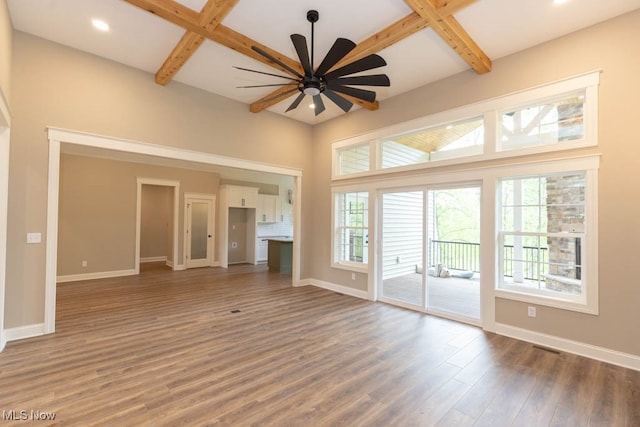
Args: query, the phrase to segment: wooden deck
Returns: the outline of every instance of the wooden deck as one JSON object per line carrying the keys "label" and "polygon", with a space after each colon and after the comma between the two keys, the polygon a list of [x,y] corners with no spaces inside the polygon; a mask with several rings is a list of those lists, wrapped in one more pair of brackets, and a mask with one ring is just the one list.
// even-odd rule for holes
{"label": "wooden deck", "polygon": [[[313,287],[291,288],[289,276],[265,272],[266,266],[234,266],[226,270],[209,268],[175,272],[152,268],[139,276],[62,284],[58,289],[57,334],[9,343],[0,357],[0,407],[5,418],[16,410],[54,412],[56,424],[76,426],[181,425],[268,426],[380,426],[479,425],[498,426],[640,426],[640,373],[569,354],[554,354],[523,342],[484,332],[477,328],[385,304],[362,300]],[[22,421],[3,421],[1,425],[31,425]]]}
{"label": "wooden deck", "polygon": [[[453,313],[474,319],[480,319],[480,283],[476,275],[471,279],[452,277],[443,278],[428,276],[428,291],[427,295],[428,307],[434,310]],[[383,296],[419,306],[423,306],[422,295],[422,274],[413,273],[384,280],[383,289]]]}

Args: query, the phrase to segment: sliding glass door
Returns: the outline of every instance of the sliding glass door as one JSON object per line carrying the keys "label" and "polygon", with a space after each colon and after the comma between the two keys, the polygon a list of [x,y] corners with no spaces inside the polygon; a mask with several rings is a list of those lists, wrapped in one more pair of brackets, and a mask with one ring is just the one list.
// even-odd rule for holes
{"label": "sliding glass door", "polygon": [[424,191],[410,191],[406,192],[390,192],[382,194],[382,224],[381,231],[382,235],[381,278],[382,285],[380,295],[381,300],[419,308],[423,308],[425,299],[423,270],[424,248]]}
{"label": "sliding glass door", "polygon": [[381,234],[378,283],[378,296],[381,301],[429,312],[474,320],[480,320],[480,186],[448,186],[446,187],[385,191],[380,194],[380,230]]}

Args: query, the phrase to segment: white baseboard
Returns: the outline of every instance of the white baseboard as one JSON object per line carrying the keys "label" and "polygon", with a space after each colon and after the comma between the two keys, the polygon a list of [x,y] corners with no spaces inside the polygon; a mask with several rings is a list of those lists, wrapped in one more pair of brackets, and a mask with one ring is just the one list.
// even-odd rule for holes
{"label": "white baseboard", "polygon": [[186,265],[184,264],[179,264],[175,266],[174,271],[181,271],[186,270]]}
{"label": "white baseboard", "polygon": [[516,327],[504,324],[497,323],[495,333],[557,350],[582,356],[638,371],[640,371],[640,356],[630,354],[588,344],[561,338]]}
{"label": "white baseboard", "polygon": [[167,260],[167,256],[158,256],[154,257],[148,257],[140,258],[140,263],[160,262],[170,262]]}
{"label": "white baseboard", "polygon": [[89,280],[108,278],[128,276],[134,275],[138,274],[135,269],[128,269],[130,270],[111,271],[80,274],[61,276],[57,276],[57,283],[74,282],[74,281]]}
{"label": "white baseboard", "polygon": [[5,330],[5,339],[7,342],[40,336],[45,335],[45,327],[44,323],[40,324],[37,324],[18,327],[14,328],[10,328]]}
{"label": "white baseboard", "polygon": [[368,292],[351,288],[333,283],[319,280],[315,279],[303,279],[293,285],[297,287],[302,286],[314,286],[346,295],[368,300],[372,300],[371,299]]}

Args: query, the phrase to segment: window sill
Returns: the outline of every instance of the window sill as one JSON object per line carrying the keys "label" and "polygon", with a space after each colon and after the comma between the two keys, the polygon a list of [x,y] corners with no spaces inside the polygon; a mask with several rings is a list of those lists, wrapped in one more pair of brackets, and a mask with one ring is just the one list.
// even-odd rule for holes
{"label": "window sill", "polygon": [[598,315],[598,308],[596,304],[590,304],[587,302],[572,301],[548,295],[536,295],[529,292],[520,291],[512,289],[495,289],[495,297],[505,299],[528,303],[548,307],[594,315]]}
{"label": "window sill", "polygon": [[355,263],[341,262],[335,262],[331,264],[332,269],[333,268],[341,269],[355,272],[364,273],[368,273],[369,269],[368,264]]}

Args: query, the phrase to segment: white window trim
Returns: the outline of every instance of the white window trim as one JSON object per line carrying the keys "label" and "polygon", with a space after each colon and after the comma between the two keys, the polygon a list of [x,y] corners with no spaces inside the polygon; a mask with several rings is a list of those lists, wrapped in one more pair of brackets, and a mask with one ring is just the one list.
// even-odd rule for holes
{"label": "white window trim", "polygon": [[[475,162],[524,156],[541,153],[555,152],[593,146],[597,146],[598,123],[597,118],[598,90],[600,69],[569,78],[523,90],[494,98],[401,123],[346,139],[334,142],[332,146],[333,155],[332,180],[336,181],[394,173]],[[499,151],[499,145],[497,127],[499,112],[508,108],[554,97],[585,88],[585,104],[584,108],[585,126],[584,138],[559,144],[542,145]],[[485,137],[484,152],[480,154],[433,161],[411,165],[383,169],[379,167],[378,156],[379,142],[383,139],[424,129],[481,116],[485,117]],[[365,172],[339,175],[338,153],[341,148],[370,143],[370,170]]]}
{"label": "white window trim", "polygon": [[[494,177],[494,187],[496,191],[495,220],[496,227],[495,248],[495,296],[501,298],[585,313],[597,315],[599,312],[598,299],[598,219],[597,215],[598,191],[597,185],[598,181],[599,156],[591,156],[580,159],[559,160],[544,162],[523,166],[501,168]],[[498,286],[502,280],[500,263],[502,259],[499,235],[501,230],[500,221],[501,200],[497,195],[499,188],[499,180],[521,176],[534,176],[567,172],[581,172],[585,171],[585,215],[587,219],[584,232],[585,243],[583,247],[584,259],[582,271],[582,281],[585,286],[586,292],[578,298],[558,293],[557,297],[550,293],[538,294],[522,287],[515,286],[507,288]]]}
{"label": "white window trim", "polygon": [[[331,219],[332,217],[331,228],[332,232],[331,237],[331,267],[361,273],[368,273],[372,255],[372,217],[371,213],[372,203],[372,192],[365,186],[350,186],[348,187],[333,187],[331,194],[332,199],[331,212]],[[368,220],[367,229],[369,234],[368,245],[368,261],[362,263],[347,261],[343,261],[339,260],[339,247],[340,242],[337,238],[337,227],[336,218],[337,214],[336,197],[339,194],[350,193],[363,192],[368,193]]]}

